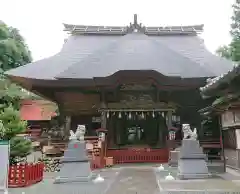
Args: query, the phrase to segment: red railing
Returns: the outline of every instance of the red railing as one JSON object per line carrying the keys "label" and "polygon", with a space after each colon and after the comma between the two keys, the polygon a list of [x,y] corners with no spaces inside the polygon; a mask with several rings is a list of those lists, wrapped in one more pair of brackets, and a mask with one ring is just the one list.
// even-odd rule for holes
{"label": "red railing", "polygon": [[24,187],[29,186],[38,182],[42,181],[43,179],[44,164],[42,163],[39,163],[35,164],[23,164],[11,166],[9,168],[8,187],[12,188],[17,187]]}
{"label": "red railing", "polygon": [[166,149],[160,149],[142,148],[138,149],[131,148],[133,149],[129,149],[107,150],[107,156],[109,157],[113,157],[113,159],[115,164],[126,163],[145,163],[143,162],[150,163],[164,163],[168,162],[169,155],[169,151],[166,147]]}

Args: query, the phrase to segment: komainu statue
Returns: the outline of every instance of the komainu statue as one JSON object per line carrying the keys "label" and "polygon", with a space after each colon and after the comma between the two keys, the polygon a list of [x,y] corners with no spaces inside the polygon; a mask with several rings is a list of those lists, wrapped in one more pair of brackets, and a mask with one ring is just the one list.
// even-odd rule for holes
{"label": "komainu statue", "polygon": [[70,135],[69,140],[77,140],[76,134],[71,130],[70,131]]}
{"label": "komainu statue", "polygon": [[71,140],[76,139],[82,141],[84,140],[84,136],[86,131],[86,129],[85,125],[78,125],[78,126],[75,133],[71,130],[70,131],[70,138],[69,139]]}
{"label": "komainu statue", "polygon": [[190,139],[197,140],[197,130],[198,129],[194,128],[194,131],[192,131],[189,124],[182,124],[182,130],[184,134],[183,140],[184,139]]}
{"label": "komainu statue", "polygon": [[76,132],[77,133],[75,133],[78,140],[83,141],[84,140],[84,136],[86,131],[86,129],[85,125],[78,125]]}

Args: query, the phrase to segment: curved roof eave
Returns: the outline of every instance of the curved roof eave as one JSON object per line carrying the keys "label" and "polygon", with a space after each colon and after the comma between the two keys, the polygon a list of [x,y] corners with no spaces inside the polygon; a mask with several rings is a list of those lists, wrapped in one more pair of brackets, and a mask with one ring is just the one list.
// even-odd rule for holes
{"label": "curved roof eave", "polygon": [[207,84],[204,86],[200,88],[201,93],[207,97],[210,93],[214,93],[215,89],[216,90],[222,85],[226,83],[230,83],[233,79],[240,75],[240,66],[239,64],[235,64],[232,69],[225,73],[219,76],[207,80]]}
{"label": "curved roof eave", "polygon": [[[206,58],[206,53],[200,42],[196,40],[196,36],[158,36],[150,37],[144,34],[134,33],[123,36],[102,36],[96,35],[92,36],[76,35],[72,35],[65,43],[61,51],[57,55],[28,64],[6,72],[7,76],[23,77],[27,79],[43,80],[43,82],[49,80],[53,81],[59,78],[73,78],[92,79],[95,77],[107,77],[120,70],[154,70],[167,76],[192,77],[213,77],[219,74],[212,72],[218,64],[217,73],[221,68],[224,72],[228,67],[228,63],[214,64],[211,63],[218,63],[218,60],[212,60],[214,57],[208,53]],[[69,74],[64,76],[67,71]]]}

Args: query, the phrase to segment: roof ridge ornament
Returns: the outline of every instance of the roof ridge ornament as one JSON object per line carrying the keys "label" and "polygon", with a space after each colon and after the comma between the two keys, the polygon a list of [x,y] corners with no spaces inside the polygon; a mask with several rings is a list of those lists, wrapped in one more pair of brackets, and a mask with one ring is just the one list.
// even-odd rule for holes
{"label": "roof ridge ornament", "polygon": [[143,32],[144,34],[144,28],[141,23],[138,23],[138,19],[137,14],[134,14],[133,23],[130,23],[129,27],[129,31],[128,32],[132,33],[132,32],[136,33],[137,32]]}
{"label": "roof ridge ornament", "polygon": [[138,26],[137,15],[138,14],[134,14],[134,21],[133,25],[134,23],[134,27],[136,30]]}
{"label": "roof ridge ornament", "polygon": [[127,26],[99,26],[101,25],[95,26],[90,25],[88,26],[84,25],[80,25],[64,24],[65,29],[64,30],[71,34],[84,34],[90,35],[90,34],[111,35],[123,35],[134,32],[138,32],[143,33],[147,35],[196,35],[203,32],[203,25],[180,26],[145,26],[140,23],[139,23],[137,14],[134,14],[133,21],[134,22]]}

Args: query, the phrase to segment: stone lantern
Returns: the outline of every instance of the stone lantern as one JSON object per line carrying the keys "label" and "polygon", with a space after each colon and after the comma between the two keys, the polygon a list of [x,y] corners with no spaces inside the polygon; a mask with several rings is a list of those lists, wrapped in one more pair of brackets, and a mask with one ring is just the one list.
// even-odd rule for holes
{"label": "stone lantern", "polygon": [[105,142],[107,131],[106,129],[100,128],[96,130],[99,140],[99,141],[104,142]]}

